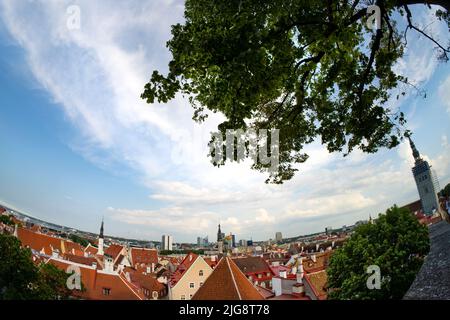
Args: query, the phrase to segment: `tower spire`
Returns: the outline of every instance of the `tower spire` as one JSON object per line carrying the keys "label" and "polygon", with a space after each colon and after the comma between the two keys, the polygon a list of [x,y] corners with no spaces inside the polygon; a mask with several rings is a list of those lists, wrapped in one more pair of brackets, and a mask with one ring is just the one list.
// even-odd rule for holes
{"label": "tower spire", "polygon": [[419,160],[420,158],[420,154],[411,138],[411,137],[409,134],[407,137],[409,141],[411,149],[412,149],[413,156],[415,160]]}
{"label": "tower spire", "polygon": [[222,234],[221,230],[220,221],[218,225],[217,241],[219,241],[223,240],[222,238]]}
{"label": "tower spire", "polygon": [[105,236],[103,235],[104,229],[104,219],[102,216],[102,221],[100,230],[100,234],[99,237],[102,238]]}

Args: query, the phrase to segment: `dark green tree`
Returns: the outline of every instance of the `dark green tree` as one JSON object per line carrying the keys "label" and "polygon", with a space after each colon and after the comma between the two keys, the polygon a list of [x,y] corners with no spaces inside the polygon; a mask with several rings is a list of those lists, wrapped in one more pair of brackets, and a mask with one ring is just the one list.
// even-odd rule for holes
{"label": "dark green tree", "polygon": [[64,271],[51,264],[42,263],[39,268],[39,279],[36,284],[36,295],[38,299],[47,300],[55,300],[68,299],[71,294],[71,290],[68,289],[67,284],[67,280],[69,275]]}
{"label": "dark green tree", "polygon": [[5,215],[1,215],[0,218],[0,222],[5,224],[8,225],[14,225],[14,223],[9,216]]}
{"label": "dark green tree", "polygon": [[31,250],[20,247],[20,241],[13,236],[0,234],[0,300],[37,300],[64,299],[68,297],[70,293],[67,289],[66,284],[68,276],[64,271],[58,269],[52,265],[48,265],[44,264],[38,267],[33,263],[32,259]]}
{"label": "dark green tree", "polygon": [[[309,156],[302,152],[304,146],[319,137],[330,152],[342,152],[346,155],[356,148],[366,152],[375,152],[381,147],[394,148],[403,137],[405,121],[403,113],[385,104],[391,95],[404,95],[410,83],[407,78],[394,72],[392,66],[403,56],[409,29],[429,39],[440,60],[448,61],[449,46],[445,41],[440,43],[415,24],[409,5],[422,4],[424,9],[430,9],[430,4],[440,5],[435,18],[449,26],[449,0],[325,0],[321,1],[301,0],[185,0],[185,23],[172,25],[172,38],[166,43],[172,54],[166,76],[155,70],[142,95],[148,103],[161,102],[166,103],[180,93],[188,97],[194,109],[193,119],[200,122],[208,116],[206,110],[222,113],[227,119],[218,126],[222,134],[227,129],[280,129],[280,160],[277,173],[271,172],[266,182],[280,183],[292,177],[297,170],[293,164],[305,162]],[[367,9],[373,3],[380,8],[380,28],[369,28],[366,23]],[[397,23],[399,15],[403,16],[407,26],[405,30],[399,30]],[[255,163],[254,169],[265,171],[270,165]]]}
{"label": "dark green tree", "polygon": [[85,247],[89,245],[89,241],[86,239],[74,234],[71,234],[69,237],[69,239],[76,243],[77,243]]}
{"label": "dark green tree", "polygon": [[439,193],[440,196],[449,197],[450,197],[450,183],[448,183]]}
{"label": "dark green tree", "polygon": [[[349,240],[331,256],[327,271],[328,277],[329,299],[401,299],[409,288],[421,266],[426,255],[429,251],[429,245],[428,230],[426,226],[420,224],[408,209],[402,209],[395,206],[386,211],[386,214],[381,214],[375,222],[359,226]],[[366,283],[371,274],[367,272],[367,268],[372,265],[378,265],[381,273],[381,289],[369,289]]]}
{"label": "dark green tree", "polygon": [[35,298],[35,292],[32,288],[33,283],[37,282],[39,278],[39,275],[36,267],[31,260],[31,254],[30,250],[21,248],[19,240],[12,236],[0,234],[0,300],[7,299],[23,300]]}

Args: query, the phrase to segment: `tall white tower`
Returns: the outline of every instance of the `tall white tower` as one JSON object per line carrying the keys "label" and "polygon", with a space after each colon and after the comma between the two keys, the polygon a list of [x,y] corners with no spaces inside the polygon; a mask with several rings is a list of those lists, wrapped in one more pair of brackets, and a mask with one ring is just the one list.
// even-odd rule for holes
{"label": "tall white tower", "polygon": [[104,229],[104,222],[102,218],[101,228],[100,229],[100,233],[98,241],[98,255],[104,255],[104,237],[103,233]]}
{"label": "tall white tower", "polygon": [[408,137],[415,161],[415,164],[412,170],[420,198],[423,211],[426,215],[431,215],[435,210],[440,211],[439,205],[439,201],[437,196],[438,190],[436,190],[437,186],[438,186],[437,177],[434,175],[428,162],[422,159],[419,152],[410,137]]}

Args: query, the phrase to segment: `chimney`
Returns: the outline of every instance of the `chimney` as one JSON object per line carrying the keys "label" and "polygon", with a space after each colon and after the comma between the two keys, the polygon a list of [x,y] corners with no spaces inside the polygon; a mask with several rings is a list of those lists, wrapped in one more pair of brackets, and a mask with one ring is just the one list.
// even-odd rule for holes
{"label": "chimney", "polygon": [[155,263],[152,262],[151,265],[151,272],[153,273],[155,270]]}
{"label": "chimney", "polygon": [[97,269],[97,262],[92,262],[92,267],[94,267],[94,269]]}
{"label": "chimney", "polygon": [[332,243],[331,247],[334,248],[335,244],[335,241],[332,241]]}
{"label": "chimney", "polygon": [[316,244],[316,251],[320,250],[319,249],[319,244]]}
{"label": "chimney", "polygon": [[284,270],[279,272],[279,276],[282,278],[287,278],[287,272]]}
{"label": "chimney", "polygon": [[298,260],[298,266],[296,276],[297,283],[301,284],[302,283],[303,283],[304,272],[303,265],[303,259],[301,256]]}
{"label": "chimney", "polygon": [[316,255],[314,254],[312,256],[311,254],[311,259],[315,264],[317,262]]}
{"label": "chimney", "polygon": [[214,262],[216,261],[216,256],[214,255],[212,256],[211,257],[211,261]]}
{"label": "chimney", "polygon": [[52,258],[57,259],[59,258],[59,251],[56,249],[52,251]]}
{"label": "chimney", "polygon": [[109,255],[104,255],[104,271],[109,272],[113,272],[114,270],[114,266],[112,257],[108,256]]}

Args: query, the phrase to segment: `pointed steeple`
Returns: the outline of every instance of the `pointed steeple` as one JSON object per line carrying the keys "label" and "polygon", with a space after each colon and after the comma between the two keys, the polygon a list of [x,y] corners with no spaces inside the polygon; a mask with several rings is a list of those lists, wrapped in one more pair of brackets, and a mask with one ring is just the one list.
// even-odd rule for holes
{"label": "pointed steeple", "polygon": [[103,238],[105,236],[103,235],[104,229],[104,220],[102,217],[102,221],[101,225],[99,238]]}
{"label": "pointed steeple", "polygon": [[223,239],[222,240],[222,235],[220,223],[219,222],[218,226],[217,241],[222,241]]}
{"label": "pointed steeple", "polygon": [[420,154],[411,138],[409,134],[407,137],[409,141],[411,149],[412,149],[413,156],[416,161],[420,159]]}

